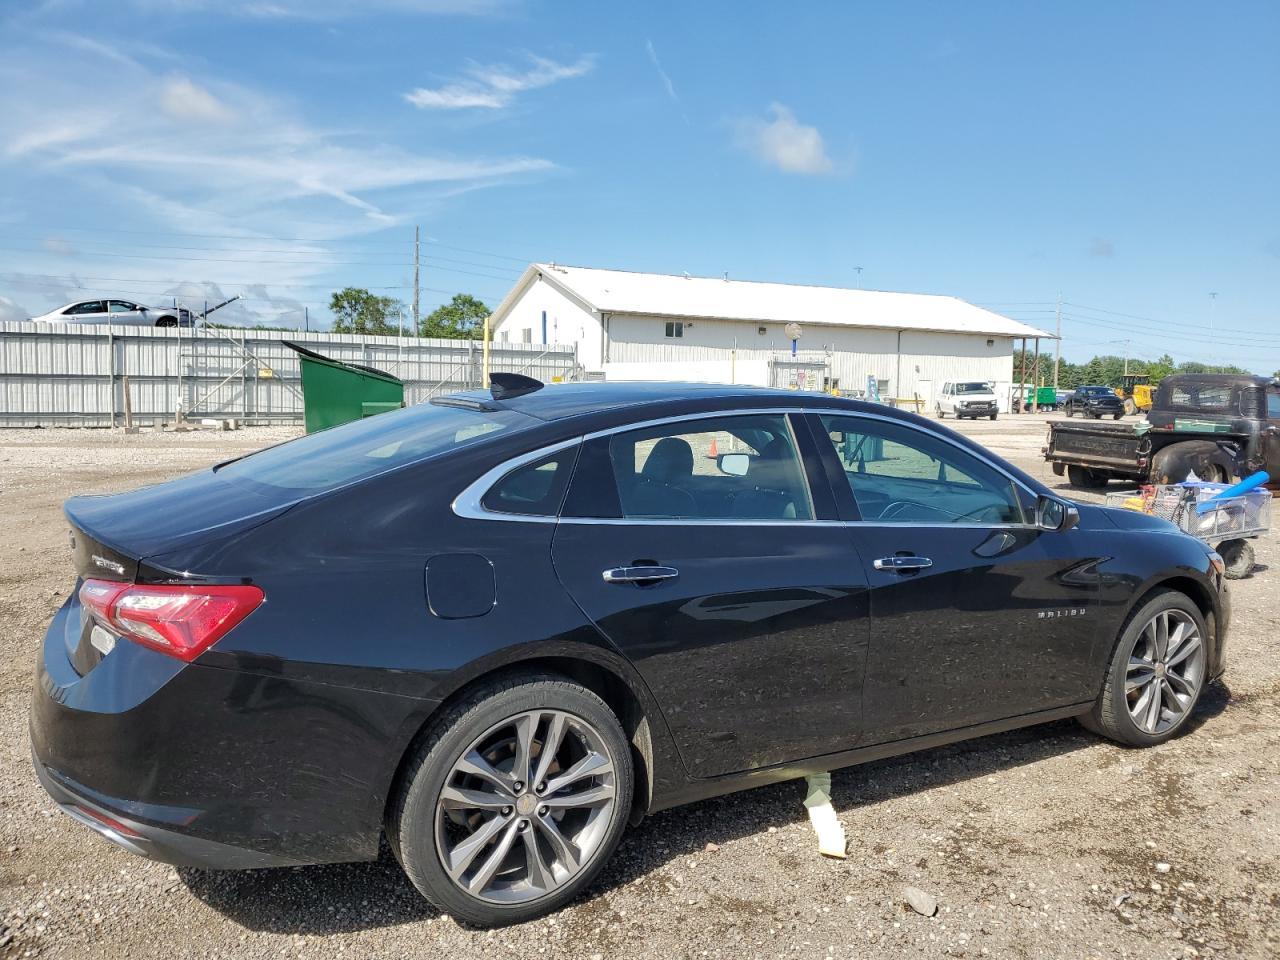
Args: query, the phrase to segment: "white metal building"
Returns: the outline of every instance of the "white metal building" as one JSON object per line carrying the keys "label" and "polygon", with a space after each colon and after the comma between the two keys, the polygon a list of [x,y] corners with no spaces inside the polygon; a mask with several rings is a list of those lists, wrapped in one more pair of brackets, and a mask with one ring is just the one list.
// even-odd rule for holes
{"label": "white metal building", "polygon": [[[993,382],[1004,407],[1008,402],[1016,341],[1053,336],[953,297],[640,273],[552,264],[531,264],[491,316],[492,335],[497,342],[575,344],[583,368],[612,380],[672,380],[864,390],[873,376],[881,396],[920,397],[931,410],[934,392],[948,379]],[[802,328],[794,356],[786,325],[793,323]]]}

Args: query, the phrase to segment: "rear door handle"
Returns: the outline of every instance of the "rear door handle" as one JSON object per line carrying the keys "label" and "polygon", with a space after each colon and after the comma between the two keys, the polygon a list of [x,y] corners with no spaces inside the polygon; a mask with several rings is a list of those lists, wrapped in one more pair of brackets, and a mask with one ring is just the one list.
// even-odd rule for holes
{"label": "rear door handle", "polygon": [[876,559],[873,563],[874,568],[878,570],[907,571],[914,571],[931,567],[933,562],[930,558],[915,556],[893,556],[884,558]]}
{"label": "rear door handle", "polygon": [[676,578],[679,574],[678,570],[673,567],[654,565],[619,567],[605,570],[602,575],[605,582],[610,583],[641,583],[662,581]]}

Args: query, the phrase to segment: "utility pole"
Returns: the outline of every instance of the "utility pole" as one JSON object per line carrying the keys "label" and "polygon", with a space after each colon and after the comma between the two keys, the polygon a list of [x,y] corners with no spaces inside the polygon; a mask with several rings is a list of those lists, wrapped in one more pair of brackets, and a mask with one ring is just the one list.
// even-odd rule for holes
{"label": "utility pole", "polygon": [[[1219,294],[1215,291],[1211,291],[1209,295],[1211,302],[1209,316],[1209,338],[1208,342],[1215,345],[1215,327],[1216,299]],[[1209,355],[1210,360],[1215,359],[1213,355]]]}
{"label": "utility pole", "polygon": [[419,327],[420,288],[419,283],[420,277],[419,273],[420,255],[420,227],[415,225],[413,288],[412,317],[415,334]]}
{"label": "utility pole", "polygon": [[1055,356],[1053,372],[1053,385],[1056,391],[1059,386],[1059,373],[1061,349],[1061,314],[1062,298],[1060,292],[1057,301],[1055,333],[1056,333],[1056,341]]}
{"label": "utility pole", "polygon": [[309,333],[309,307],[304,306],[304,330]]}
{"label": "utility pole", "polygon": [[863,271],[863,266],[854,266],[853,268],[857,274],[856,285],[856,289],[861,289],[861,275]]}

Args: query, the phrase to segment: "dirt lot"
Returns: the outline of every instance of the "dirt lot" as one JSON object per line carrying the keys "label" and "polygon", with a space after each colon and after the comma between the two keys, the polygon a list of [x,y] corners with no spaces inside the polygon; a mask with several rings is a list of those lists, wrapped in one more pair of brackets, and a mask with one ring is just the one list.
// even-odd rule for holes
{"label": "dirt lot", "polygon": [[[1193,730],[1169,744],[1148,751],[1122,750],[1065,721],[835,773],[834,802],[850,840],[850,857],[843,863],[819,858],[796,783],[777,785],[657,815],[632,831],[588,897],[549,920],[494,932],[471,931],[429,911],[387,855],[374,864],[219,874],[179,870],[121,853],[57,811],[36,784],[29,765],[26,726],[31,669],[45,625],[73,582],[59,503],[73,493],[119,490],[164,479],[289,435],[287,430],[127,437],[104,432],[0,431],[0,883],[0,957],[372,956],[521,957],[942,957],[1274,957],[1280,954],[1280,589],[1280,553],[1274,535],[1259,542],[1259,571],[1237,586],[1227,681],[1208,691]],[[965,432],[1055,484],[1039,460],[1044,417],[964,424]],[[903,910],[901,891],[911,883],[938,897],[939,912],[932,920]]]}

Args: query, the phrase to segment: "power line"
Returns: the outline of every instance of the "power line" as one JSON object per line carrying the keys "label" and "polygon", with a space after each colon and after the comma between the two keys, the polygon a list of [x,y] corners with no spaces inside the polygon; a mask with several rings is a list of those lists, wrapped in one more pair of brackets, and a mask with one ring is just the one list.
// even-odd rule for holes
{"label": "power line", "polygon": [[[109,227],[100,228],[60,226],[48,228],[50,233],[86,232],[100,235],[105,233],[146,236],[166,236],[199,239],[215,239],[312,243],[347,243],[356,241],[342,237],[284,237],[261,234],[233,234],[197,233],[157,230],[133,230]],[[518,257],[465,247],[454,246],[429,237],[421,239],[423,243],[434,245],[446,249],[525,264],[536,262],[538,257]],[[404,249],[407,243],[402,241],[380,240],[359,240],[363,245],[393,247]],[[30,235],[26,235],[38,239],[45,239],[44,235]]]}

